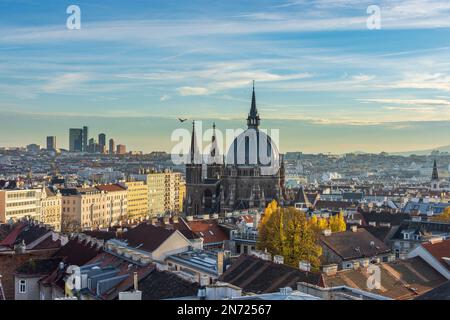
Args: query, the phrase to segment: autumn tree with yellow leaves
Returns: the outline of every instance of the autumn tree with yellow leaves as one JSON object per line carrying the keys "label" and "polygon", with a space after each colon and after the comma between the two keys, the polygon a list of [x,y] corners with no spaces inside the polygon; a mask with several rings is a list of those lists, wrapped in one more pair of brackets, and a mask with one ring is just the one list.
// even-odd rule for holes
{"label": "autumn tree with yellow leaves", "polygon": [[346,225],[344,217],[344,213],[342,211],[337,215],[332,216],[329,218],[317,217],[317,216],[313,214],[310,219],[309,221],[312,227],[320,231],[327,229],[329,229],[333,232],[341,232],[346,231]]}
{"label": "autumn tree with yellow leaves", "polygon": [[322,249],[318,242],[318,232],[311,224],[304,213],[293,208],[279,208],[276,201],[269,204],[266,209],[263,217],[259,226],[259,233],[257,245],[258,249],[263,250],[267,249],[272,255],[280,255],[284,257],[285,263],[297,268],[300,261],[306,261],[310,262],[313,269],[317,270],[320,265],[320,257],[322,253]]}
{"label": "autumn tree with yellow leaves", "polygon": [[433,217],[432,218],[431,220],[437,222],[450,222],[450,207],[447,207],[441,214]]}

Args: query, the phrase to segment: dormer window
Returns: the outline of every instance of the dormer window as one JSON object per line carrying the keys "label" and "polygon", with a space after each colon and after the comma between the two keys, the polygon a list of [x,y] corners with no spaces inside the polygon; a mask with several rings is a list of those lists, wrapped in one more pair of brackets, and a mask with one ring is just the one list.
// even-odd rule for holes
{"label": "dormer window", "polygon": [[404,233],[404,240],[409,240],[410,238],[410,234],[408,233]]}

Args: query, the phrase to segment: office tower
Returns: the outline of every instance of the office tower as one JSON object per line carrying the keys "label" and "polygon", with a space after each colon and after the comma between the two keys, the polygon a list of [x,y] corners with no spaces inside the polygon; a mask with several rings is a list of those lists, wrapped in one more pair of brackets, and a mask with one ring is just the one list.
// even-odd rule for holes
{"label": "office tower", "polygon": [[86,152],[88,148],[88,128],[87,126],[83,126],[83,134],[82,132],[83,138],[83,146],[82,151],[85,151]]}
{"label": "office tower", "polygon": [[118,144],[117,146],[117,150],[116,153],[122,155],[126,153],[126,146],[122,144]]}
{"label": "office tower", "polygon": [[89,152],[94,153],[95,151],[95,142],[94,138],[90,138],[88,144],[86,151]]}
{"label": "office tower", "polygon": [[47,150],[55,150],[57,149],[56,144],[56,136],[47,136],[46,140],[47,142]]}
{"label": "office tower", "polygon": [[109,152],[110,154],[114,154],[115,152],[115,143],[113,139],[111,138],[109,141]]}
{"label": "office tower", "polygon": [[98,141],[100,152],[103,152],[104,146],[106,146],[106,135],[104,133],[100,133],[98,137]]}
{"label": "office tower", "polygon": [[74,152],[81,152],[83,149],[83,130],[81,129],[71,128],[69,131],[69,151]]}

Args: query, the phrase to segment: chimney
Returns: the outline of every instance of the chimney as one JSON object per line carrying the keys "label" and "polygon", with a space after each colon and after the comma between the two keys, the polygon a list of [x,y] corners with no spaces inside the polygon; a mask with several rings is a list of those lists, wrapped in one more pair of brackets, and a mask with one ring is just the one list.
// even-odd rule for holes
{"label": "chimney", "polygon": [[217,254],[217,271],[219,275],[223,274],[225,266],[224,263],[224,253],[223,251],[219,251]]}
{"label": "chimney", "polygon": [[133,275],[134,277],[134,291],[138,291],[138,273],[136,272],[135,271]]}
{"label": "chimney", "polygon": [[300,261],[299,264],[299,269],[302,271],[309,272],[311,270],[311,266],[310,262],[306,261]]}
{"label": "chimney", "polygon": [[338,265],[336,264],[331,264],[327,265],[323,265],[322,268],[323,273],[327,275],[333,275],[337,274],[338,269]]}
{"label": "chimney", "polygon": [[273,262],[277,264],[284,264],[284,257],[280,255],[275,255],[273,258]]}

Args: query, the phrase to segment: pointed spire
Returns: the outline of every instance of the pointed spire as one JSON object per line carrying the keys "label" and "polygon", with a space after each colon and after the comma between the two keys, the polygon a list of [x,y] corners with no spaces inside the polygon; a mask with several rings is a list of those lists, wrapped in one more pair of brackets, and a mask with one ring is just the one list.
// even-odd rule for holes
{"label": "pointed spire", "polygon": [[250,112],[247,119],[247,124],[249,128],[253,128],[257,129],[259,125],[260,121],[256,105],[255,88],[254,83],[255,85],[255,81],[253,81],[253,85],[252,100]]}
{"label": "pointed spire", "polygon": [[215,158],[217,146],[216,137],[215,127],[216,127],[214,122],[213,125],[213,132],[212,139],[211,150],[210,154],[212,158]]}
{"label": "pointed spire", "polygon": [[196,164],[198,159],[198,148],[196,139],[195,128],[195,121],[193,121],[192,124],[192,134],[191,138],[190,157],[190,163],[192,164]]}
{"label": "pointed spire", "polygon": [[434,162],[432,174],[432,180],[439,180],[437,165],[437,163],[435,159]]}

